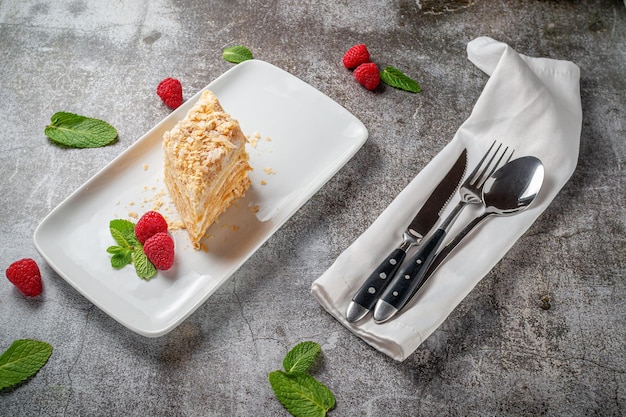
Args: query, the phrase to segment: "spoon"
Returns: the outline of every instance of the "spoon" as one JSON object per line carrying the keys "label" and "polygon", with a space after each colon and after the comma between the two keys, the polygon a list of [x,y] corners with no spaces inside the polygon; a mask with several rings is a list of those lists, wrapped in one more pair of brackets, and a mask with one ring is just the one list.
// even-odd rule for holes
{"label": "spoon", "polygon": [[[492,174],[484,184],[482,195],[485,208],[482,214],[473,219],[459,234],[438,253],[412,292],[404,305],[413,297],[442,262],[454,249],[473,229],[490,216],[502,216],[516,214],[526,209],[534,201],[542,186],[544,177],[544,168],[542,163],[537,157],[527,156],[510,161]],[[373,317],[378,324],[388,320],[400,310],[390,305],[386,307],[383,303]]]}

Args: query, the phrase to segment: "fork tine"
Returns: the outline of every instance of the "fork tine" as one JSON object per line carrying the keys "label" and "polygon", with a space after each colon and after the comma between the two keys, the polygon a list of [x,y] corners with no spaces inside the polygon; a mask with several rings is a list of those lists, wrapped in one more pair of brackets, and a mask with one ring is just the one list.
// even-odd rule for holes
{"label": "fork tine", "polygon": [[[491,145],[490,147],[485,153],[482,158],[468,177],[469,183],[474,183],[479,175],[481,174],[479,172],[483,166],[484,161],[488,157],[496,143],[495,139],[494,141]],[[496,149],[496,153],[498,149],[500,146]],[[490,165],[491,161],[491,159],[489,163]]]}
{"label": "fork tine", "polygon": [[[491,151],[497,142],[498,141],[494,141],[481,160],[477,165],[473,172],[469,182],[473,186],[479,186],[485,181],[489,174],[485,176],[494,159],[499,153],[502,144],[500,142],[492,155]],[[485,159],[491,154],[491,157],[485,165]],[[496,165],[499,163],[499,159]]]}
{"label": "fork tine", "polygon": [[507,161],[505,163],[511,162],[510,161],[515,151],[513,148],[511,151],[511,153],[507,159]]}

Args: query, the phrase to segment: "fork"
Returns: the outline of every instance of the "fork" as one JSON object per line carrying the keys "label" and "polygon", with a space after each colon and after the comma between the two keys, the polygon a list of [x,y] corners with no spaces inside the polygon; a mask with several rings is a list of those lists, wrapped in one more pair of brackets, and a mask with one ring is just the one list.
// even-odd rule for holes
{"label": "fork", "polygon": [[374,309],[374,319],[376,323],[382,323],[388,320],[403,308],[424,283],[427,277],[426,273],[436,254],[452,225],[466,206],[470,204],[482,204],[482,190],[486,180],[501,166],[508,162],[512,157],[514,150],[509,153],[508,145],[501,151],[503,144],[494,141],[473,170],[459,188],[460,200],[452,211],[439,227],[426,242],[422,244],[421,248],[399,271],[382,294]]}

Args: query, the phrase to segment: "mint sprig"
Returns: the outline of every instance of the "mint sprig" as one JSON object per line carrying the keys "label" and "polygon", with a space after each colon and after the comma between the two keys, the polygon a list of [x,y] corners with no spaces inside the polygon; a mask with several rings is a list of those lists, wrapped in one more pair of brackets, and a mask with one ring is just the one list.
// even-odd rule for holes
{"label": "mint sprig", "polygon": [[45,365],[52,353],[52,346],[45,342],[29,339],[21,339],[14,341],[4,353],[0,357],[0,390],[13,387],[33,376]]}
{"label": "mint sprig", "polygon": [[110,232],[117,245],[107,247],[107,253],[111,254],[111,264],[113,268],[120,269],[132,263],[139,277],[145,280],[149,280],[157,274],[157,270],[144,253],[143,246],[136,237],[134,231],[135,225],[133,222],[123,219],[115,219],[109,222]]}
{"label": "mint sprig", "polygon": [[420,84],[406,75],[400,70],[394,67],[390,66],[386,66],[380,73],[380,77],[383,82],[392,87],[404,90],[410,92],[415,93],[419,93],[421,90]]}
{"label": "mint sprig", "polygon": [[45,135],[53,142],[60,145],[77,148],[92,148],[101,147],[110,144],[117,138],[118,134],[116,129],[105,121],[67,112],[57,112],[51,118],[51,122],[44,130]]}
{"label": "mint sprig", "polygon": [[119,246],[111,246],[107,248],[107,252],[113,255],[111,259],[111,265],[116,269],[120,269],[132,262],[132,256],[135,250],[135,247],[140,244],[137,240],[134,233],[134,223],[127,220],[120,219],[116,219],[111,221],[109,226],[111,234],[118,245]]}
{"label": "mint sprig", "polygon": [[307,373],[321,351],[320,347],[317,343],[307,341],[297,345],[288,352],[283,361],[284,370],[277,370],[269,373],[268,378],[274,392],[280,403],[295,417],[324,417],[335,405],[335,398],[331,391],[323,384]]}
{"label": "mint sprig", "polygon": [[253,59],[252,52],[247,48],[238,44],[237,46],[228,47],[223,50],[222,56],[226,61],[237,64],[247,60]]}

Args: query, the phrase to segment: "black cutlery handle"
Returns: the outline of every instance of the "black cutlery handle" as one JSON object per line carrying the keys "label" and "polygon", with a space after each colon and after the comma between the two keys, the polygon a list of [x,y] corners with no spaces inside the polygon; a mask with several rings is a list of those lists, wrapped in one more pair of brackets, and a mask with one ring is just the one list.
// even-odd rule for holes
{"label": "black cutlery handle", "polygon": [[399,270],[393,280],[387,287],[379,299],[384,301],[399,311],[404,307],[425,281],[425,274],[434,258],[446,235],[446,231],[440,228],[436,230],[428,241],[424,243],[414,256]]}
{"label": "black cutlery handle", "polygon": [[369,310],[373,308],[384,289],[392,279],[397,270],[406,256],[406,251],[400,248],[397,248],[389,254],[389,255],[370,275],[355,294],[352,300],[363,307]]}

